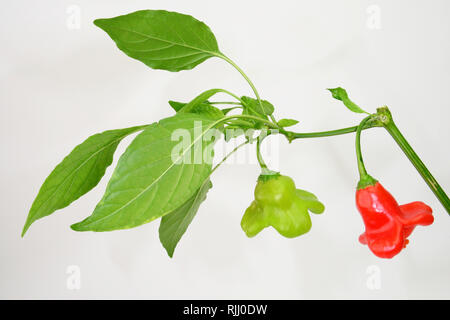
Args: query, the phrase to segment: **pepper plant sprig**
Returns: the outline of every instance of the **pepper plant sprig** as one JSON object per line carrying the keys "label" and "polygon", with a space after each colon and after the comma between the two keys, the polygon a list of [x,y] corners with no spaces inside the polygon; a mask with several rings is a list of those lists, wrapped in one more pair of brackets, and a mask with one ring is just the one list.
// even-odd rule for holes
{"label": "pepper plant sprig", "polygon": [[[329,89],[333,97],[341,101],[351,111],[367,115],[358,126],[319,132],[297,132],[286,129],[299,123],[294,119],[275,119],[275,106],[262,97],[248,75],[231,59],[220,50],[216,39],[209,27],[191,16],[162,10],[143,10],[112,18],[95,20],[94,24],[105,31],[125,54],[142,62],[150,68],[175,72],[191,69],[210,58],[222,59],[237,70],[250,87],[254,97],[236,94],[226,89],[216,88],[204,91],[188,102],[168,101],[174,115],[154,123],[107,131],[93,135],[76,147],[47,177],[31,207],[22,232],[22,237],[35,221],[69,205],[95,187],[111,164],[116,149],[121,140],[131,134],[138,133],[119,160],[102,198],[90,216],[70,227],[76,231],[109,231],[136,227],[160,218],[159,239],[171,258],[176,246],[192,221],[212,185],[210,176],[228,157],[245,145],[253,144],[261,171],[255,190],[255,199],[246,210],[240,225],[250,238],[268,227],[272,227],[285,237],[297,237],[311,230],[312,223],[309,212],[322,213],[325,207],[313,193],[298,188],[291,178],[274,171],[267,166],[259,149],[267,136],[280,134],[290,142],[305,138],[328,137],[356,132],[357,161],[361,179],[358,185],[357,205],[366,226],[366,231],[360,238],[378,257],[389,258],[397,254],[408,242],[407,238],[417,224],[426,225],[433,222],[430,208],[424,204],[413,203],[401,206],[367,173],[363,163],[360,141],[361,131],[375,127],[384,127],[396,141],[449,213],[450,206],[448,197],[397,128],[387,107],[378,109],[376,113],[370,114],[351,101],[343,88]],[[216,142],[223,137],[227,142],[243,135],[245,140],[228,154],[213,168],[213,150]],[[227,99],[215,100],[217,94],[226,95]]]}

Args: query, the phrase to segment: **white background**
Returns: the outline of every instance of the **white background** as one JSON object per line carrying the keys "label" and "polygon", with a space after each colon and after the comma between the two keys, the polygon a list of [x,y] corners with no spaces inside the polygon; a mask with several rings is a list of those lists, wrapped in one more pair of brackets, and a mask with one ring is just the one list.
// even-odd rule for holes
{"label": "white background", "polygon": [[[236,61],[254,81],[262,96],[277,106],[277,118],[287,117],[301,120],[295,130],[303,132],[334,129],[357,124],[361,117],[348,111],[324,89],[341,86],[347,89],[352,99],[370,111],[384,104],[389,105],[399,127],[445,190],[450,191],[449,141],[450,29],[450,1],[424,1],[177,1],[32,1],[16,0],[3,3],[0,15],[0,131],[1,150],[0,167],[0,298],[146,298],[237,298],[297,299],[312,298],[450,298],[450,217],[391,138],[380,128],[363,133],[363,150],[367,168],[402,204],[419,199],[434,208],[435,224],[417,228],[407,249],[391,260],[378,259],[356,240],[363,230],[362,220],[354,205],[354,191],[357,180],[353,135],[293,142],[290,146],[280,138],[278,151],[268,163],[279,161],[280,172],[293,177],[298,187],[313,191],[327,206],[322,216],[313,216],[313,228],[307,235],[294,239],[284,239],[272,229],[265,230],[255,238],[249,240],[240,228],[240,218],[253,197],[253,188],[260,169],[254,164],[229,164],[220,168],[213,177],[214,186],[176,250],[173,259],[168,258],[158,239],[158,221],[130,230],[101,233],[76,233],[68,227],[89,215],[102,195],[113,166],[94,190],[70,206],[34,224],[24,239],[19,236],[28,211],[43,181],[59,161],[89,135],[106,130],[153,122],[173,114],[166,101],[170,99],[186,101],[208,88],[225,88],[241,95],[252,95],[249,87],[236,71],[220,59],[210,59],[193,70],[174,73],[153,70],[121,53],[106,34],[91,23],[96,18],[110,17],[142,9],[165,9],[190,14],[209,25],[217,37],[221,50]],[[81,289],[69,291],[67,267],[77,265],[81,272]],[[371,15],[367,10],[373,5],[380,10],[380,29],[370,28]],[[80,9],[80,29],[71,29],[71,4]],[[130,141],[131,136],[120,145],[115,160]],[[379,289],[370,284],[379,279]]]}

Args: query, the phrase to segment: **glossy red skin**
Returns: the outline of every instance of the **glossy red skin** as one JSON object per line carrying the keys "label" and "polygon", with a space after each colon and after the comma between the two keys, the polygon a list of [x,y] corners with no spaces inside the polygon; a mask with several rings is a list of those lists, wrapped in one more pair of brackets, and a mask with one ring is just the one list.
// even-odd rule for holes
{"label": "glossy red skin", "polygon": [[359,237],[359,241],[363,244],[367,244],[372,252],[377,256],[381,258],[391,258],[398,254],[410,242],[407,238],[418,224],[425,226],[433,223],[432,209],[422,202],[414,202],[403,205],[399,205],[391,194],[378,182],[375,184],[356,191],[356,205],[363,219],[366,231]]}

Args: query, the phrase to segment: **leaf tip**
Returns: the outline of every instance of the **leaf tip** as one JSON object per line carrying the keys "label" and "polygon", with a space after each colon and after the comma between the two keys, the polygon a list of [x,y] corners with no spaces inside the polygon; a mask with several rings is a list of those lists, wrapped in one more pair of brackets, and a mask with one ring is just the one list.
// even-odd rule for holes
{"label": "leaf tip", "polygon": [[93,22],[94,25],[102,29],[104,29],[105,24],[104,22],[108,19],[95,19]]}
{"label": "leaf tip", "polygon": [[76,231],[86,231],[86,229],[84,229],[82,223],[80,222],[78,223],[73,224],[69,227],[73,230]]}
{"label": "leaf tip", "polygon": [[347,93],[346,90],[341,87],[338,87],[334,88],[327,88],[327,90],[331,92],[333,98],[338,99],[336,100],[341,100],[347,97]]}
{"label": "leaf tip", "polygon": [[30,221],[28,217],[23,227],[21,235],[22,239],[24,237],[27,231],[33,222],[34,221]]}
{"label": "leaf tip", "polygon": [[171,245],[165,241],[163,239],[161,236],[161,231],[160,234],[160,241],[162,245],[166,251],[168,256],[171,258],[173,258],[174,253],[175,249],[175,246]]}
{"label": "leaf tip", "polygon": [[165,249],[167,254],[169,257],[170,258],[172,259],[173,257],[175,248],[173,247],[168,246],[163,243],[162,242],[164,249]]}

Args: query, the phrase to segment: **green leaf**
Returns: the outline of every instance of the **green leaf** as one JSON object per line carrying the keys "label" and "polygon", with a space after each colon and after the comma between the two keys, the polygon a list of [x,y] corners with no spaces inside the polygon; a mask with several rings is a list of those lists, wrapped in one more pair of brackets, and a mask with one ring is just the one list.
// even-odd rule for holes
{"label": "green leaf", "polygon": [[170,106],[177,112],[187,104],[185,103],[183,103],[170,100],[169,103]]}
{"label": "green leaf", "polygon": [[235,107],[225,108],[221,110],[225,116],[226,115],[230,112],[230,111],[241,108],[240,105],[239,107]]}
{"label": "green leaf", "polygon": [[172,117],[164,119],[147,127],[144,131],[135,138],[121,157],[103,196],[91,216],[80,222],[71,226],[74,231],[106,231],[130,228],[141,225],[168,214],[188,201],[200,187],[211,172],[212,158],[204,159],[205,152],[212,151],[214,136],[208,137],[217,122],[205,117],[195,114],[178,114]]}
{"label": "green leaf", "polygon": [[367,112],[362,109],[348,98],[348,95],[345,89],[338,87],[339,88],[330,89],[326,89],[329,90],[332,94],[333,98],[334,98],[343,102],[346,107],[350,110],[356,113],[364,113],[368,114]]}
{"label": "green leaf", "polygon": [[220,55],[216,38],[208,26],[189,15],[161,10],[143,10],[129,14],[107,19],[96,19],[94,24],[104,30],[115,42],[120,50],[129,56],[142,62],[154,69],[161,69],[174,72],[191,69],[211,57]]}
{"label": "green leaf", "polygon": [[266,100],[261,100],[262,108],[257,99],[252,98],[250,97],[244,96],[240,98],[244,103],[244,114],[246,114],[258,116],[267,119],[267,116],[272,114],[274,111],[274,107],[271,103]]}
{"label": "green leaf", "polygon": [[216,107],[207,103],[202,103],[193,108],[194,109],[190,112],[192,113],[196,113],[215,120],[218,120],[224,117],[224,113],[219,109]]}
{"label": "green leaf", "polygon": [[212,182],[208,179],[187,202],[172,212],[162,217],[159,229],[159,237],[162,244],[171,258],[178,243],[195,216],[201,204],[206,198],[207,193],[212,186]]}
{"label": "green leaf", "polygon": [[55,168],[46,179],[33,203],[23,229],[22,235],[23,237],[27,230],[34,221],[49,215],[59,209],[66,207],[73,202],[96,186],[104,174],[107,167],[112,163],[113,155],[120,141],[128,135],[138,131],[142,130],[147,126],[138,126],[136,127],[107,131],[91,136],[79,145],[59,164]]}
{"label": "green leaf", "polygon": [[209,98],[218,93],[226,91],[222,89],[210,89],[208,90],[203,92],[181,108],[181,109],[177,111],[181,113],[186,113],[191,112],[197,106],[203,103],[208,101]]}
{"label": "green leaf", "polygon": [[299,124],[299,121],[292,119],[282,119],[278,121],[278,125],[282,127],[289,127],[297,124],[298,122]]}
{"label": "green leaf", "polygon": [[[224,117],[224,113],[221,110],[214,106],[210,104],[206,101],[207,102],[202,102],[193,106],[191,110],[187,113],[194,113],[203,115],[212,119],[216,120],[220,119]],[[183,107],[187,105],[187,103],[183,103],[174,101],[169,101],[169,103],[175,111],[179,112]]]}

